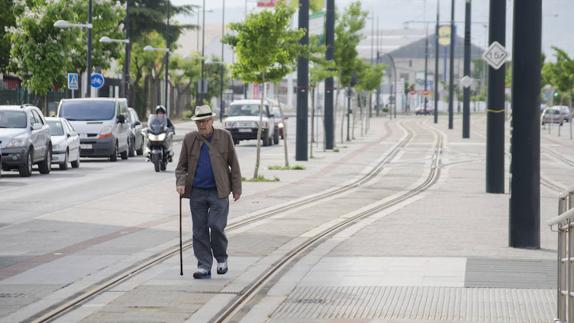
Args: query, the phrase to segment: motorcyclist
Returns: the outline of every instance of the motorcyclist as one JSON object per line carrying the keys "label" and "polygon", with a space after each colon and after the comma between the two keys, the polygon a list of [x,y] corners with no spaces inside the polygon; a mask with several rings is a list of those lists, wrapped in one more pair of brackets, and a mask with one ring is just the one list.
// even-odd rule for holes
{"label": "motorcyclist", "polygon": [[159,116],[165,116],[167,121],[167,126],[170,131],[174,133],[175,133],[175,128],[173,124],[170,119],[166,116],[166,112],[167,112],[165,107],[161,105],[158,105],[155,110],[156,114]]}

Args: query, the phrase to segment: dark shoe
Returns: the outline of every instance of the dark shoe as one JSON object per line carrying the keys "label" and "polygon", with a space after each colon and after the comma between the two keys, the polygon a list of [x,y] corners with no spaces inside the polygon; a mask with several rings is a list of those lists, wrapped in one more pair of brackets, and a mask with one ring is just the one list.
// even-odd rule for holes
{"label": "dark shoe", "polygon": [[196,279],[210,279],[211,277],[211,272],[201,268],[193,274],[193,278]]}
{"label": "dark shoe", "polygon": [[223,263],[218,263],[217,268],[217,274],[221,274],[220,275],[227,273],[228,269],[227,262],[221,262]]}

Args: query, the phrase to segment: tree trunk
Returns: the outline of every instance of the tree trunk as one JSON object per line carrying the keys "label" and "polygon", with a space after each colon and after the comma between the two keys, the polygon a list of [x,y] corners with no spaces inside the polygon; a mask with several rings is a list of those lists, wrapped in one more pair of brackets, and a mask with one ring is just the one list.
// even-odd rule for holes
{"label": "tree trunk", "polygon": [[261,97],[261,100],[259,110],[259,119],[257,137],[257,146],[256,161],[254,173],[254,179],[258,179],[258,172],[260,164],[261,139],[262,131],[262,118],[264,102],[265,92],[265,82],[262,82],[262,88],[260,93]]}
{"label": "tree trunk", "polygon": [[314,131],[315,131],[314,127],[315,117],[315,91],[316,87],[312,86],[314,87],[311,87],[311,140],[309,141],[310,153],[310,158],[313,158],[313,146],[315,135]]}

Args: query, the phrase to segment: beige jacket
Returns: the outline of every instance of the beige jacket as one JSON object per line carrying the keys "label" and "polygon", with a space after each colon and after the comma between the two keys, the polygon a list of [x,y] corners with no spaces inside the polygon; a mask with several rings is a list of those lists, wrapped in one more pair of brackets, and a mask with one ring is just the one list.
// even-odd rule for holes
{"label": "beige jacket", "polygon": [[[223,198],[228,197],[231,192],[241,194],[241,176],[239,162],[234,147],[232,136],[228,131],[221,129],[214,129],[213,137],[210,144],[212,148],[216,150],[209,149],[209,155],[218,193],[219,198]],[[186,134],[184,139],[178,164],[175,172],[176,178],[176,186],[186,186],[185,198],[191,197],[191,189],[200,154],[201,147],[204,143],[199,139],[200,133],[196,131]]]}

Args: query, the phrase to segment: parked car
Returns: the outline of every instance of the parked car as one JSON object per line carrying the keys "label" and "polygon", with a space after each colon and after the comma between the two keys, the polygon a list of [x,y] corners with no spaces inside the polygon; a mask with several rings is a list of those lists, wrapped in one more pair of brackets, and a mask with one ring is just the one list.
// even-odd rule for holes
{"label": "parked car", "polygon": [[427,105],[426,112],[424,106],[420,106],[415,109],[415,115],[430,115],[434,113],[434,107],[430,106],[432,105]]}
{"label": "parked car", "polygon": [[48,117],[46,119],[49,126],[52,144],[52,164],[58,164],[60,170],[65,170],[68,168],[68,164],[71,163],[72,168],[78,168],[80,165],[80,139],[78,134],[70,123],[66,119],[54,117]]}
{"label": "parked car", "polygon": [[128,159],[129,145],[130,127],[127,122],[128,114],[128,108],[126,99],[120,98],[84,98],[80,99],[65,99],[61,100],[58,110],[58,117],[67,119],[80,136],[80,153],[81,157],[105,157],[114,162],[117,161],[118,153],[123,160]]}
{"label": "parked car", "polygon": [[[240,141],[257,139],[257,135],[260,118],[259,107],[260,109],[260,100],[256,99],[250,100],[240,100],[232,102],[225,115],[224,124],[225,129],[231,133],[235,144],[239,144]],[[279,133],[278,129],[275,125],[272,114],[270,112],[270,105],[268,101],[265,101],[263,109],[262,122],[262,129],[261,138],[264,146],[268,146],[279,143]]]}
{"label": "parked car", "polygon": [[547,123],[554,124],[558,124],[562,127],[564,120],[564,118],[560,110],[556,108],[552,107],[553,108],[546,108],[542,113],[541,120],[542,118],[542,125],[549,124]]}
{"label": "parked car", "polygon": [[563,117],[564,121],[569,122],[571,121],[572,117],[571,109],[567,106],[554,106],[551,108],[559,110],[562,117]]}
{"label": "parked car", "polygon": [[276,106],[272,108],[272,113],[275,125],[278,130],[278,134],[282,140],[283,138],[284,140],[284,129],[286,125],[286,121],[288,118],[281,113],[281,109]]}
{"label": "parked car", "polygon": [[51,160],[52,146],[50,138],[49,127],[41,111],[37,107],[29,105],[13,106],[6,106],[0,106],[0,144],[2,151],[1,165],[3,170],[8,171],[8,170],[17,169],[22,177],[31,177],[33,164],[37,164],[40,174],[48,174],[51,170]]}
{"label": "parked car", "polygon": [[139,156],[143,155],[144,145],[144,136],[142,133],[142,125],[136,111],[132,108],[128,108],[129,114],[128,112],[128,117],[130,128],[130,142],[129,157],[133,157],[137,153],[138,157]]}

